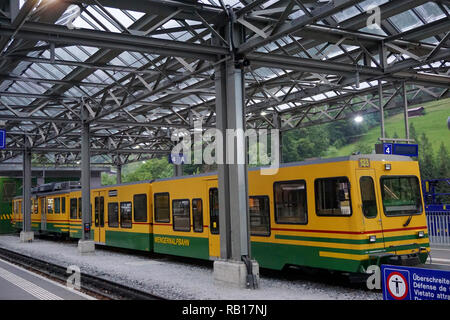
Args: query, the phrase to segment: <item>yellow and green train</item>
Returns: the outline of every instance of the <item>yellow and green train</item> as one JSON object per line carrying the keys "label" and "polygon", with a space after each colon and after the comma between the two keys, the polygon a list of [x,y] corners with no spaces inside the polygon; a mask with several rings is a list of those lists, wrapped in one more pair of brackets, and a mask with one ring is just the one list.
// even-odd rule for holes
{"label": "yellow and green train", "polygon": [[[275,175],[261,175],[259,167],[248,170],[249,204],[249,217],[251,236],[251,254],[261,267],[277,269],[292,265],[352,272],[364,272],[369,265],[385,263],[413,265],[426,262],[429,252],[429,241],[422,194],[418,163],[407,157],[371,154],[282,164]],[[92,223],[91,236],[97,244],[205,259],[217,259],[220,255],[218,187],[217,175],[213,174],[198,175],[91,188]],[[81,238],[81,189],[69,189],[65,190],[33,193],[32,206],[32,229],[38,231],[64,234],[74,238]],[[21,208],[22,198],[13,199],[13,224],[20,230],[22,221]]]}

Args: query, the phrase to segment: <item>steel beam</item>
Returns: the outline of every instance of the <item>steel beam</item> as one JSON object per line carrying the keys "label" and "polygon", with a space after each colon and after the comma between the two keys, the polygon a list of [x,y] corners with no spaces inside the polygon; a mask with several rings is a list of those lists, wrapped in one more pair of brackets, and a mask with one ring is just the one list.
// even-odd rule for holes
{"label": "steel beam", "polygon": [[252,40],[247,41],[247,42],[239,47],[238,53],[245,54],[266,44],[276,40],[283,36],[297,31],[301,29],[308,24],[312,24],[320,20],[353,5],[360,0],[335,0],[316,9],[311,12],[311,16],[306,14],[296,19],[289,22],[284,23],[277,28],[276,32],[264,38],[259,38]]}
{"label": "steel beam", "polygon": [[89,46],[93,47],[126,51],[135,51],[168,56],[183,57],[207,60],[215,60],[216,56],[227,53],[226,48],[217,47],[190,43],[178,41],[153,38],[143,36],[94,30],[76,29],[71,30],[63,26],[29,22],[24,23],[21,29],[17,31],[12,27],[6,19],[0,17],[0,36],[10,36],[14,34],[16,38],[39,41],[45,41],[58,44],[61,43]]}

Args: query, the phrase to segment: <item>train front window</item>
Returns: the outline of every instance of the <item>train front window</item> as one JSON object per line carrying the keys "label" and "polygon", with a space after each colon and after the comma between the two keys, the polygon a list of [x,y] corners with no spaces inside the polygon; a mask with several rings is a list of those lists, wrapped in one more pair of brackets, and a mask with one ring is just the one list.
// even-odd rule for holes
{"label": "train front window", "polygon": [[366,218],[373,218],[377,216],[377,206],[375,194],[374,182],[371,176],[364,176],[360,178],[361,197],[362,201],[362,209],[363,213]]}
{"label": "train front window", "polygon": [[419,181],[417,177],[413,176],[385,176],[380,178],[380,183],[383,205],[386,216],[395,216],[416,214],[420,214],[422,211],[422,205]]}

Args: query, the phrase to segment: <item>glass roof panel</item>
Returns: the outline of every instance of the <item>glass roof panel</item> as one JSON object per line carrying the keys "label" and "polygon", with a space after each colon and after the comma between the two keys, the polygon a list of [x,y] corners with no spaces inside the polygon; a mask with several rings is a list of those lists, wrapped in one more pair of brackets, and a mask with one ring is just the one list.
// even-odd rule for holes
{"label": "glass roof panel", "polygon": [[429,2],[417,7],[416,10],[427,23],[440,19],[445,17],[445,13],[441,10],[437,4],[432,2]]}
{"label": "glass roof panel", "polygon": [[334,15],[332,16],[337,20],[335,21],[340,22],[348,19],[361,13],[359,9],[354,6],[351,7],[337,13]]}
{"label": "glass roof panel", "polygon": [[420,20],[414,13],[411,9],[407,11],[403,12],[394,16],[390,18],[389,19],[393,25],[397,27],[401,32],[404,32],[420,26],[424,24],[420,21]]}

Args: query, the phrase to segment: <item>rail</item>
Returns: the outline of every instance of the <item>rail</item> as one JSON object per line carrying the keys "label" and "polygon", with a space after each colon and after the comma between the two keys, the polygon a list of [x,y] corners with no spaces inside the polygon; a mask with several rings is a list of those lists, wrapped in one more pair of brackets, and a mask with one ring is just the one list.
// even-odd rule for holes
{"label": "rail", "polygon": [[[118,300],[164,300],[164,298],[133,288],[85,273],[80,273],[81,283],[81,290],[89,294],[105,299]],[[66,282],[68,275],[66,267],[60,266],[53,263],[28,256],[4,248],[0,248],[0,258],[9,262],[20,266],[61,282]]]}

